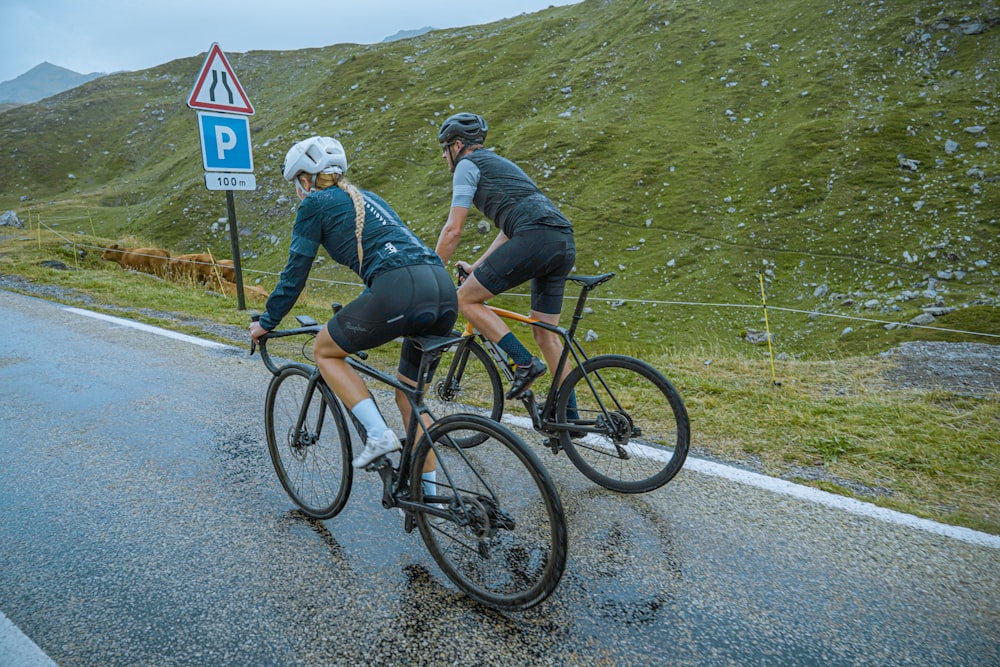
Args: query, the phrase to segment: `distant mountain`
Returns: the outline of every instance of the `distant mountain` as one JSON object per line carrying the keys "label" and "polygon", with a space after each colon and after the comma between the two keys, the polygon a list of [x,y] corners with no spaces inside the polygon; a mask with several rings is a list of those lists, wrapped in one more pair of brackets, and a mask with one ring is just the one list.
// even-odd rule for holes
{"label": "distant mountain", "polygon": [[11,103],[27,103],[34,102],[73,88],[104,75],[104,73],[97,72],[88,74],[80,74],[47,62],[43,62],[30,70],[14,79],[0,83],[0,104]]}
{"label": "distant mountain", "polygon": [[402,30],[393,35],[381,40],[384,42],[391,42],[401,40],[418,36],[434,30],[436,29],[432,27],[425,27],[415,30]]}

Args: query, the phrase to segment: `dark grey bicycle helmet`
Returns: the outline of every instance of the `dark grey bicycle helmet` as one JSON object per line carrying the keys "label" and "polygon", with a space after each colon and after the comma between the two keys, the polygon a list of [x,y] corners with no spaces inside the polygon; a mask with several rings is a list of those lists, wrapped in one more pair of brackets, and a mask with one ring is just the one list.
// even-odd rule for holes
{"label": "dark grey bicycle helmet", "polygon": [[462,112],[453,115],[444,121],[439,131],[438,140],[439,144],[447,144],[459,138],[468,144],[481,144],[485,141],[488,129],[487,122],[483,117],[472,113]]}

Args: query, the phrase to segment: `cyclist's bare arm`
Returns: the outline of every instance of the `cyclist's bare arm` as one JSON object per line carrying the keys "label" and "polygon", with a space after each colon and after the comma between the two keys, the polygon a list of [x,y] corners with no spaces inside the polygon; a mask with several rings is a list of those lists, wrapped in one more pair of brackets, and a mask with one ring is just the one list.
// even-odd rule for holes
{"label": "cyclist's bare arm", "polygon": [[469,209],[465,207],[456,206],[451,208],[448,219],[439,236],[436,246],[435,251],[447,266],[460,240]]}

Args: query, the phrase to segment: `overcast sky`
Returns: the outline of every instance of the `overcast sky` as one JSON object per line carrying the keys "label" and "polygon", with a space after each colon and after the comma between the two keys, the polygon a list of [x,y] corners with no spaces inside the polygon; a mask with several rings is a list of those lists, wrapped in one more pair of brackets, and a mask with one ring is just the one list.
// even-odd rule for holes
{"label": "overcast sky", "polygon": [[423,27],[448,28],[480,24],[556,6],[575,4],[575,0],[373,0],[294,2],[267,0],[172,0],[150,3],[137,0],[0,0],[0,82],[11,80],[44,61],[82,74],[146,69],[179,58],[205,53],[215,41],[226,54],[258,50],[289,50],[345,43],[375,43],[402,30],[415,30]]}

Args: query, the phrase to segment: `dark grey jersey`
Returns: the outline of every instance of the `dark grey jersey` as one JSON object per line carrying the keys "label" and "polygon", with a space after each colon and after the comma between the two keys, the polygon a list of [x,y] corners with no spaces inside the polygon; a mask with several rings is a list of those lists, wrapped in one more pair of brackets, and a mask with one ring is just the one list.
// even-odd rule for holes
{"label": "dark grey jersey", "polygon": [[509,238],[513,238],[517,232],[540,227],[572,228],[572,224],[555,205],[515,163],[487,149],[477,149],[459,161],[454,172],[452,206],[469,208],[473,204]]}

